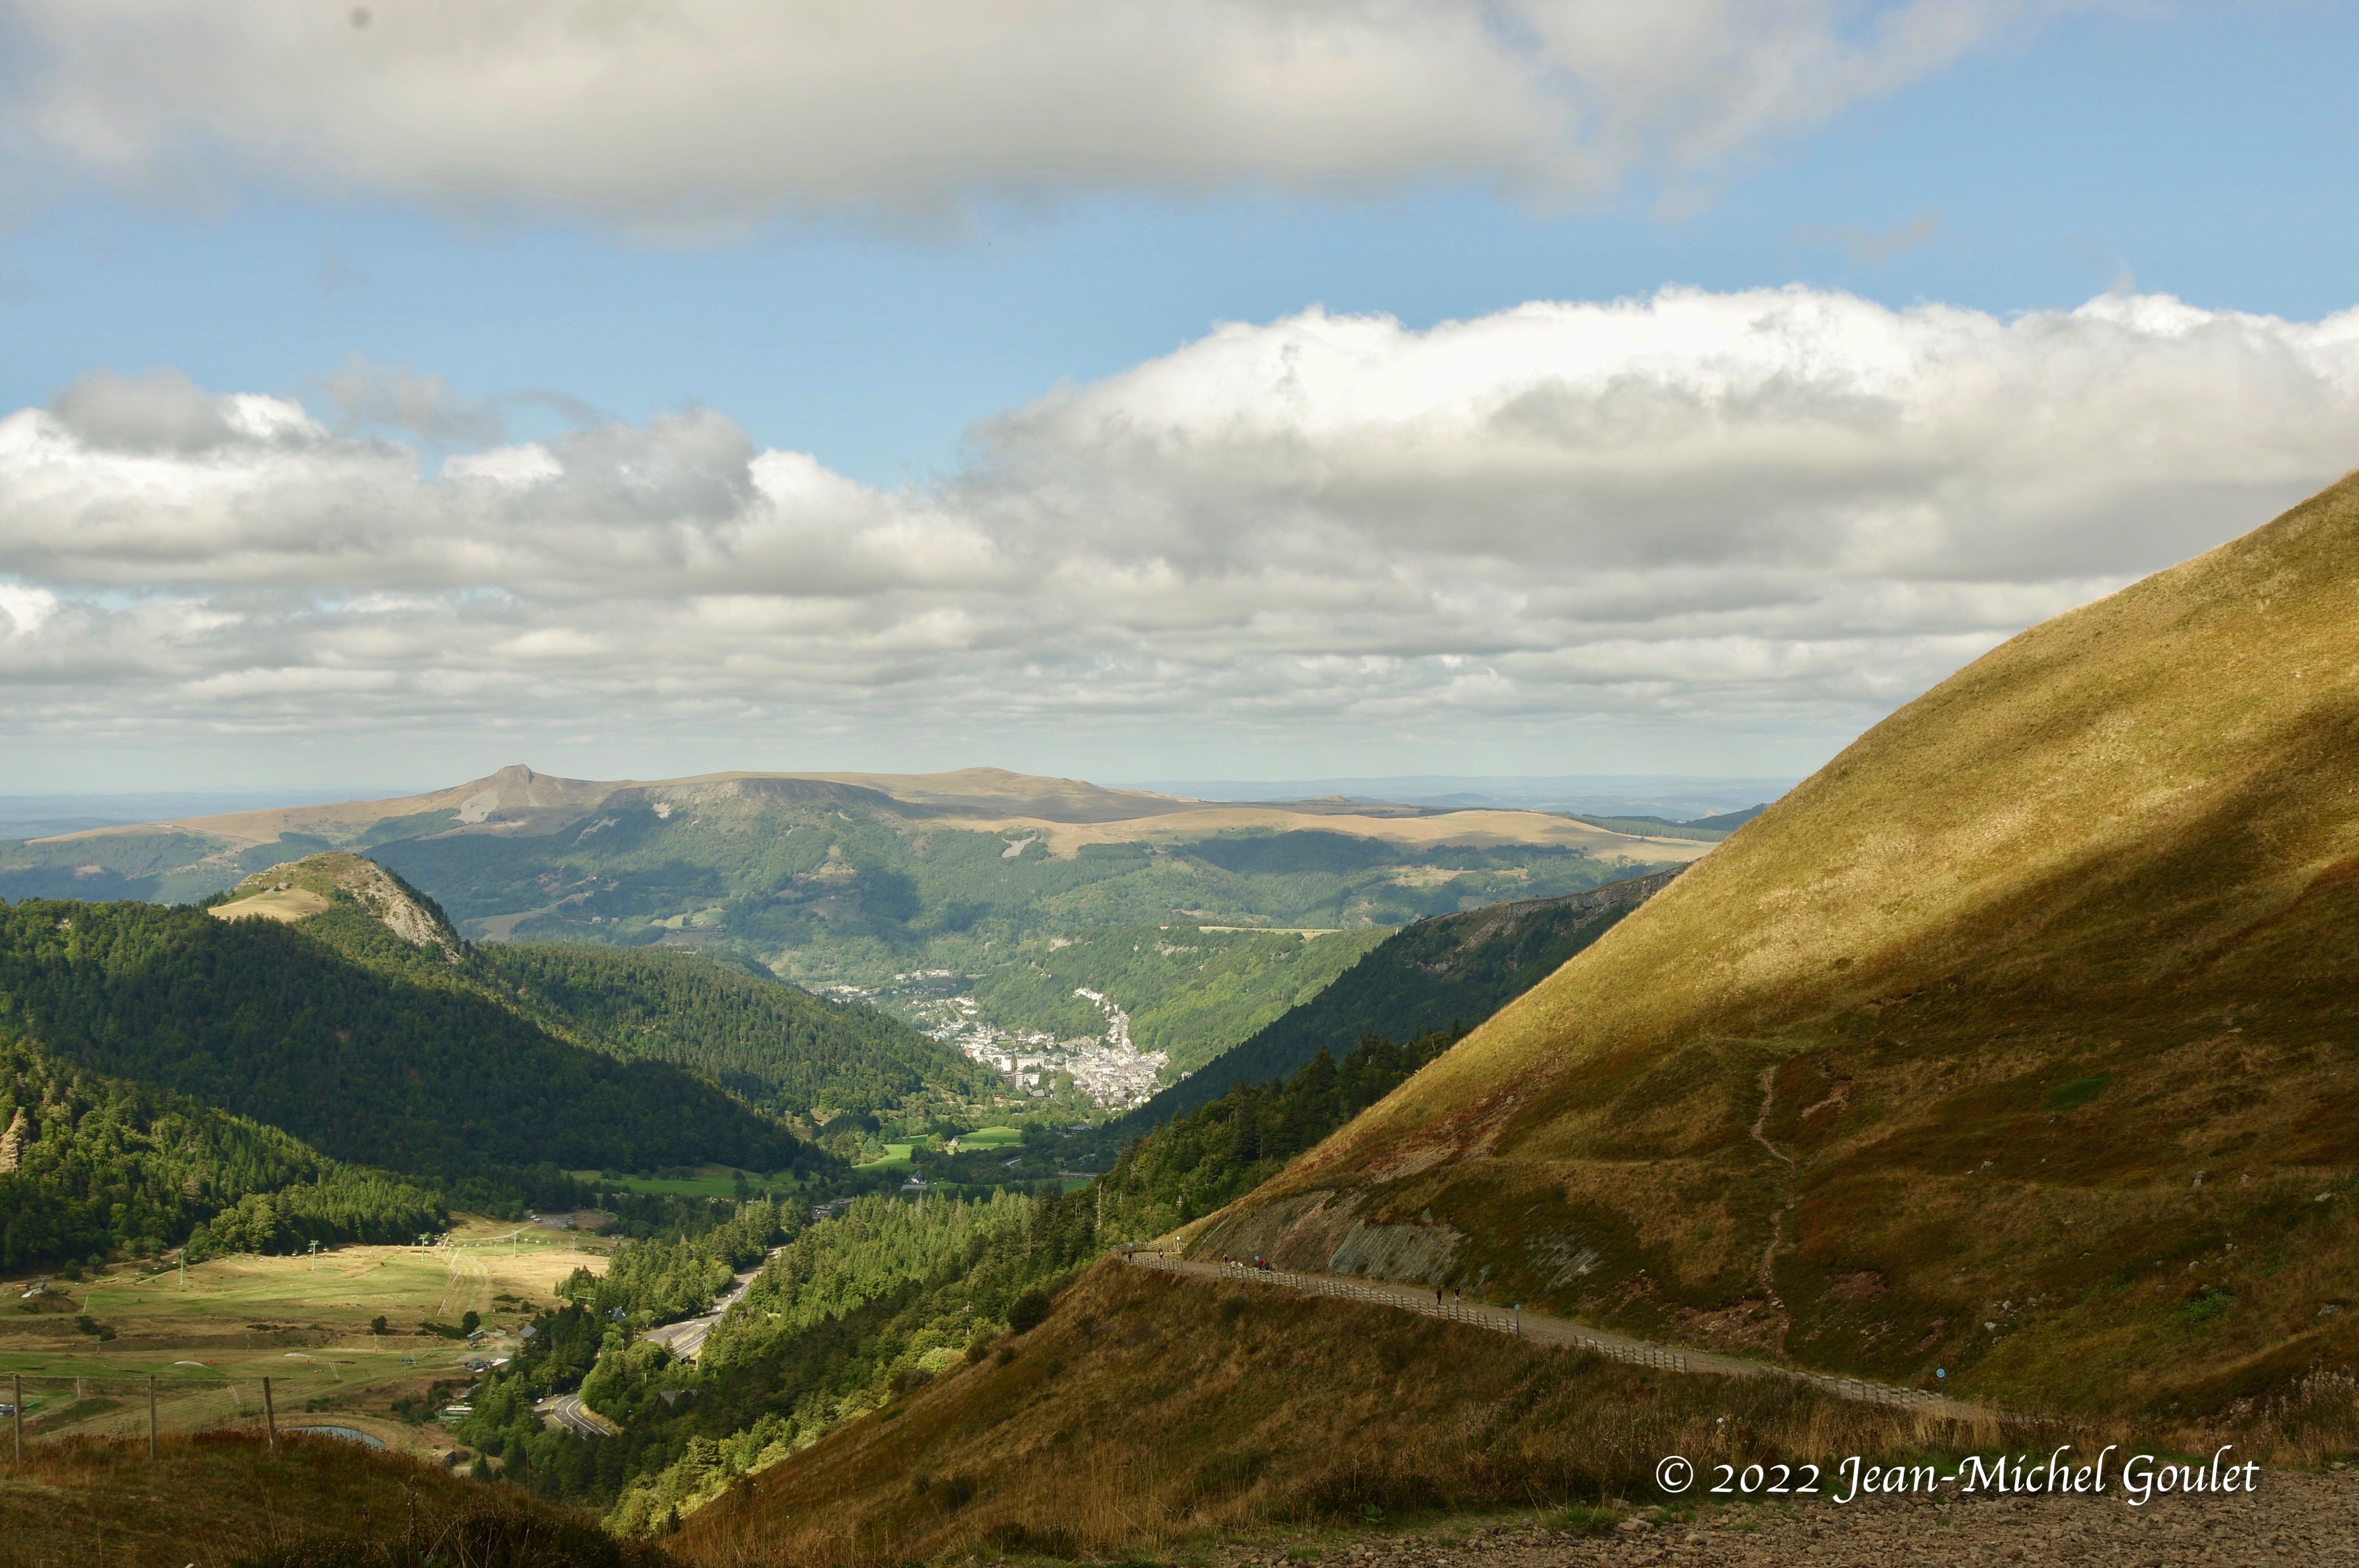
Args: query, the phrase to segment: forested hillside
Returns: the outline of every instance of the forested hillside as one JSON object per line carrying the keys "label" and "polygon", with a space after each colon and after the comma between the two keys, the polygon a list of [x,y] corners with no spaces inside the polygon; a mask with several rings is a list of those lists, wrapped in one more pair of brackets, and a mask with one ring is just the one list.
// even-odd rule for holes
{"label": "forested hillside", "polygon": [[833,1115],[965,1103],[995,1092],[998,1083],[959,1052],[866,1005],[823,1000],[789,985],[734,953],[616,948],[582,944],[466,944],[435,901],[385,867],[357,855],[332,851],[267,867],[206,903],[217,918],[255,914],[284,921],[367,966],[435,985],[472,987],[498,1006],[522,1013],[556,1036],[618,1057],[667,1062],[701,1075],[774,1115],[825,1120]]}
{"label": "forested hillside", "polygon": [[1109,1239],[1138,1241],[1156,1238],[1217,1209],[1250,1191],[1364,1109],[1380,1099],[1461,1038],[1462,1030],[1434,1032],[1400,1045],[1375,1034],[1364,1036],[1339,1065],[1324,1047],[1286,1083],[1240,1084],[1223,1097],[1175,1118],[1123,1149],[1112,1171],[1097,1181],[1101,1224]]}
{"label": "forested hillside", "polygon": [[148,1258],[186,1240],[193,1261],[217,1251],[281,1249],[310,1241],[401,1241],[444,1225],[448,1217],[434,1192],[327,1158],[282,1131],[165,1091],[125,1082],[63,1064],[27,1038],[0,1032],[0,1270],[38,1267],[122,1250]]}
{"label": "forested hillside", "polygon": [[[909,1204],[882,1197],[862,1198],[838,1217],[802,1229],[754,1281],[691,1366],[602,1320],[611,1286],[581,1275],[568,1289],[575,1301],[550,1314],[509,1369],[479,1386],[460,1436],[505,1459],[505,1473],[544,1495],[611,1509],[610,1523],[627,1533],[651,1532],[723,1490],[733,1477],[769,1465],[849,1419],[881,1407],[961,1358],[976,1359],[992,1336],[1046,1315],[1049,1293],[1096,1254],[1093,1197],[1083,1194]],[[585,1403],[622,1424],[622,1435],[591,1444],[543,1428],[533,1400],[581,1379]],[[793,1229],[793,1217],[758,1203],[741,1209],[731,1231],[747,1247],[771,1225],[782,1235]]]}
{"label": "forested hillside", "polygon": [[267,919],[215,920],[199,909],[29,901],[0,911],[0,1012],[74,1065],[168,1089],[287,1130],[340,1160],[454,1178],[496,1167],[640,1168],[711,1160],[764,1172],[823,1164],[826,1157],[720,1089],[668,1063],[620,1059],[567,1043],[481,992],[440,961],[404,973],[357,960],[292,925]]}
{"label": "forested hillside", "polygon": [[1346,1058],[1364,1037],[1420,1038],[1440,1032],[1470,1030],[1593,943],[1677,872],[1658,872],[1556,899],[1519,901],[1419,922],[1386,939],[1315,995],[1114,1124],[1117,1135],[1139,1132],[1220,1098],[1238,1085],[1274,1084],[1301,1070],[1321,1053]]}
{"label": "forested hillside", "polygon": [[483,944],[471,950],[466,968],[529,1017],[613,1054],[665,1061],[697,1071],[772,1113],[825,1121],[834,1115],[896,1109],[934,1097],[972,1101],[999,1090],[998,1081],[956,1051],[865,1004],[835,1002],[693,953],[551,944]]}

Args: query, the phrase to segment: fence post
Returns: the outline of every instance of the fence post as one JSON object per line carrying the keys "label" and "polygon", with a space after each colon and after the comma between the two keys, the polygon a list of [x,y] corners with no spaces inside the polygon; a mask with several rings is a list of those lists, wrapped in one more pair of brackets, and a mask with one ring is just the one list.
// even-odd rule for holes
{"label": "fence post", "polygon": [[15,1470],[21,1475],[24,1454],[24,1400],[22,1377],[20,1373],[13,1378],[13,1419],[15,1445]]}
{"label": "fence post", "polygon": [[278,1444],[276,1432],[275,1414],[270,1378],[266,1376],[261,1379],[269,1453],[274,1461],[278,1457]]}
{"label": "fence post", "polygon": [[151,1373],[148,1378],[148,1411],[149,1419],[148,1449],[151,1461],[157,1458],[158,1450],[157,1376]]}

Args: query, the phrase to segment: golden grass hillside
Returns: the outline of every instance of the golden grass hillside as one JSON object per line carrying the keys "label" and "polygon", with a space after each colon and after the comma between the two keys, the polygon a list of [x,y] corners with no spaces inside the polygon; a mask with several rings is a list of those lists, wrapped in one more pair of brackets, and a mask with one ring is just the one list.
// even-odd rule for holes
{"label": "golden grass hillside", "polygon": [[[98,828],[31,842],[53,847],[176,832],[201,836],[227,853],[287,838],[354,844],[386,836],[388,827],[440,816],[440,832],[550,834],[619,802],[724,813],[756,811],[769,801],[839,796],[908,816],[913,832],[931,827],[1032,833],[1056,856],[1070,859],[1089,844],[1193,839],[1234,832],[1316,830],[1420,847],[1440,844],[1574,846],[1602,858],[1623,855],[1654,862],[1691,860],[1712,846],[1690,839],[1640,838],[1600,828],[1549,812],[1342,806],[1335,803],[1237,804],[1201,801],[982,768],[931,774],[728,773],[658,781],[590,781],[556,778],[514,764],[484,777],[429,794],[385,800],[267,809],[141,826]],[[285,918],[275,906],[256,904],[248,912]]]}
{"label": "golden grass hillside", "polygon": [[464,1563],[488,1568],[662,1568],[670,1559],[652,1542],[616,1542],[584,1516],[530,1498],[515,1488],[459,1478],[430,1464],[337,1440],[291,1437],[282,1433],[280,1455],[274,1459],[255,1432],[165,1440],[152,1460],[144,1441],[35,1443],[21,1471],[0,1470],[0,1568],[75,1568],[102,1563],[113,1568],[229,1568],[250,1563],[275,1568],[401,1568]]}
{"label": "golden grass hillside", "polygon": [[1265,1252],[1293,1267],[1377,1256],[1395,1275],[1450,1281],[1695,1344],[1739,1346],[1930,1387],[1937,1366],[1969,1395],[2080,1409],[2231,1408],[2320,1362],[2348,1364],[2359,1350],[2359,480],[2347,480],[2248,536],[2018,636],[1885,721],[1598,943],[1269,1185],[1193,1236],[1197,1254]]}
{"label": "golden grass hillside", "polygon": [[1651,1498],[1654,1465],[1667,1453],[1709,1459],[1910,1451],[2034,1440],[1990,1422],[1970,1427],[1831,1399],[1788,1379],[1663,1375],[1387,1308],[1160,1273],[1106,1261],[1061,1293],[1048,1322],[849,1425],[690,1515],[667,1545],[690,1562],[878,1568],[1005,1554],[1117,1559],[1211,1534],[1284,1525],[1365,1527],[1451,1509],[1538,1509]]}

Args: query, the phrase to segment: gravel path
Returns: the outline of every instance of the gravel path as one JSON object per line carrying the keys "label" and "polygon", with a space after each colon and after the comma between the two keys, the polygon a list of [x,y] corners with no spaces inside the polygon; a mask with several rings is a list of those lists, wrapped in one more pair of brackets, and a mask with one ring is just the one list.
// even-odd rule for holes
{"label": "gravel path", "polygon": [[1810,1382],[1841,1398],[1910,1409],[1954,1420],[1973,1420],[1994,1413],[1973,1405],[1925,1392],[1737,1357],[1660,1345],[1613,1331],[1545,1315],[1454,1300],[1437,1300],[1431,1288],[1375,1279],[1252,1269],[1239,1264],[1194,1261],[1153,1251],[1118,1252],[1134,1266],[1204,1279],[1342,1297],[1477,1325],[1545,1344],[1592,1351],[1615,1359],[1674,1372],[1734,1376],[1776,1376]]}
{"label": "gravel path", "polygon": [[[1568,1568],[1659,1563],[1775,1568],[1804,1563],[1830,1568],[1946,1568],[1964,1564],[2092,1564],[2134,1568],[2185,1563],[2230,1568],[2249,1564],[2311,1568],[2359,1563],[2359,1470],[2321,1475],[2264,1472],[2252,1497],[2161,1498],[2134,1509],[2117,1496],[1960,1500],[1882,1498],[1786,1509],[1734,1509],[1703,1514],[1691,1522],[1647,1522],[1635,1516],[1603,1536],[1513,1526],[1473,1532],[1366,1539],[1320,1554],[1333,1568]],[[1254,1545],[1223,1552],[1223,1568],[1298,1568],[1312,1552]]]}

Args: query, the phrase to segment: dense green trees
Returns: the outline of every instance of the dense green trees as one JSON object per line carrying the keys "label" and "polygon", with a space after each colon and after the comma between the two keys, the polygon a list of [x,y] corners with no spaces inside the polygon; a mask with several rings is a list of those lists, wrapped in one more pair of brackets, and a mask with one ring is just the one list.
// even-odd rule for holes
{"label": "dense green trees", "polygon": [[992,1095],[998,1081],[954,1050],[871,1008],[824,1000],[767,976],[746,973],[697,954],[571,944],[486,944],[470,952],[467,969],[520,1011],[554,1030],[618,1056],[654,1058],[690,1068],[775,1114],[824,1120],[834,1114],[898,1108],[935,1094],[969,1100]]}
{"label": "dense green trees", "polygon": [[622,1321],[636,1328],[673,1321],[704,1311],[736,1271],[760,1260],[769,1247],[801,1229],[806,1211],[799,1201],[775,1202],[765,1199],[739,1205],[718,1225],[633,1242],[619,1249],[603,1277],[578,1269],[560,1288],[560,1294],[591,1311],[602,1322]]}
{"label": "dense green trees", "polygon": [[1401,1044],[1370,1034],[1339,1065],[1323,1048],[1286,1084],[1242,1086],[1124,1148],[1112,1171],[1097,1182],[1102,1223],[1109,1239],[1145,1239],[1212,1212],[1257,1185],[1394,1088],[1460,1038],[1462,1031],[1439,1031]]}
{"label": "dense green trees", "polygon": [[[1093,1199],[1083,1193],[1025,1197],[1006,1194],[973,1203],[867,1197],[798,1235],[748,1287],[691,1366],[575,1304],[544,1318],[511,1368],[479,1389],[461,1436],[504,1458],[508,1471],[545,1495],[606,1507],[618,1529],[645,1531],[710,1496],[734,1476],[764,1465],[940,1371],[1001,1330],[1026,1292],[1053,1290],[1097,1251]],[[586,1402],[623,1424],[620,1437],[591,1442],[540,1429],[531,1400],[579,1376]],[[603,1350],[590,1368],[581,1354],[594,1325]],[[740,1212],[738,1223],[758,1232],[763,1217]],[[671,1265],[642,1265],[652,1277]]]}
{"label": "dense green trees", "polygon": [[328,1159],[280,1130],[164,1092],[79,1069],[0,1028],[0,1146],[12,1168],[0,1172],[0,1268],[14,1270],[121,1250],[149,1257],[186,1239],[192,1260],[221,1251],[290,1249],[309,1241],[399,1241],[448,1223],[438,1195],[417,1185]]}
{"label": "dense green trees", "polygon": [[825,1165],[826,1157],[717,1087],[667,1062],[624,1060],[566,1042],[484,993],[447,961],[399,968],[364,961],[295,926],[257,919],[218,921],[195,909],[30,901],[0,910],[0,1017],[37,1035],[52,1053],[86,1068],[158,1086],[286,1130],[338,1159],[453,1178],[531,1166],[639,1168],[715,1160],[763,1171]]}

